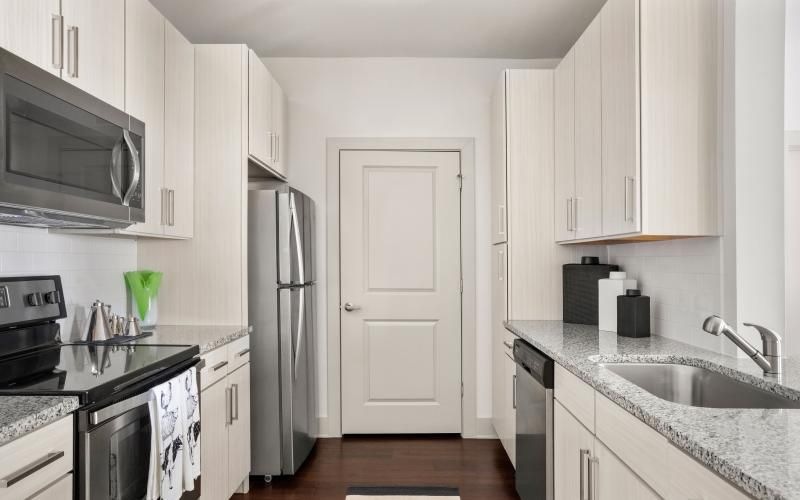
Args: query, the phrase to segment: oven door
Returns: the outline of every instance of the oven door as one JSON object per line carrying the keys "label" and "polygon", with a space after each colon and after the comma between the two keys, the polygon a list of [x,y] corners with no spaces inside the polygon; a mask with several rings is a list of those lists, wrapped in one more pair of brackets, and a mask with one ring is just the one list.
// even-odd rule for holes
{"label": "oven door", "polygon": [[[106,499],[113,500],[140,500],[146,497],[151,476],[155,479],[157,471],[151,469],[150,465],[152,436],[150,394],[150,388],[176,376],[192,365],[196,365],[199,388],[199,375],[203,363],[195,358],[182,368],[160,376],[139,386],[123,399],[107,405],[97,405],[78,412],[78,458],[77,462],[78,488],[78,498],[82,500]],[[181,500],[192,500],[200,498],[200,477],[195,482],[194,489],[182,495]]]}
{"label": "oven door", "polygon": [[108,226],[119,226],[144,221],[144,154],[145,142],[144,125],[123,112],[61,80],[49,73],[7,52],[0,49],[0,199],[4,206],[106,221]]}

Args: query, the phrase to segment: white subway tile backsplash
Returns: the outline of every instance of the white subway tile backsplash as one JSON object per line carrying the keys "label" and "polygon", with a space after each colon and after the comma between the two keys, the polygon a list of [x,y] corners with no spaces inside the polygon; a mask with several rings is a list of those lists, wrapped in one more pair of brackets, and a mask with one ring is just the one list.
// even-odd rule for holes
{"label": "white subway tile backsplash", "polygon": [[62,321],[62,339],[79,339],[86,318],[88,306],[96,299],[101,299],[111,304],[116,312],[126,312],[127,296],[123,275],[124,271],[135,270],[137,266],[137,242],[133,240],[74,235],[52,234],[43,229],[21,228],[0,225],[0,274],[7,276],[57,274],[62,277],[68,317]]}
{"label": "white subway tile backsplash", "polygon": [[632,278],[637,279],[643,294],[651,296],[651,328],[654,334],[665,336],[711,350],[721,351],[720,340],[704,332],[701,327],[703,319],[712,314],[719,314],[721,307],[721,248],[719,238],[696,238],[690,239],[636,243],[608,246],[609,263],[618,265]]}

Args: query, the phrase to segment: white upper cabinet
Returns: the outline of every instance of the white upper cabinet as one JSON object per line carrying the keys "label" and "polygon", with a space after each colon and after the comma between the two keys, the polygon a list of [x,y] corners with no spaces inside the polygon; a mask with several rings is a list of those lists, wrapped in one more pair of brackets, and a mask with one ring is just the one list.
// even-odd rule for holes
{"label": "white upper cabinet", "polygon": [[283,91],[264,64],[252,50],[248,50],[248,156],[250,161],[257,166],[255,173],[286,178],[287,174],[287,165],[285,159],[285,141],[286,105]]}
{"label": "white upper cabinet", "polygon": [[575,223],[573,228],[576,238],[590,238],[602,235],[601,164],[601,108],[600,19],[598,15],[575,44],[575,115],[574,124],[575,198],[573,219]]}
{"label": "white upper cabinet", "polygon": [[165,18],[146,0],[126,0],[126,73],[125,111],[145,123],[145,154],[144,171],[145,193],[145,222],[130,227],[129,232],[149,234],[161,234],[167,213],[161,190],[164,182],[164,150],[165,34]]}
{"label": "white upper cabinet", "polygon": [[491,221],[492,227],[492,244],[507,242],[507,195],[506,191],[507,175],[506,99],[507,81],[507,73],[503,72],[495,86],[492,101],[492,120],[491,151],[492,160],[491,171],[492,207]]}
{"label": "white upper cabinet", "polygon": [[575,225],[573,214],[575,203],[575,51],[573,47],[565,56],[554,71],[554,101],[555,111],[554,116],[555,154],[554,158],[555,166],[555,234],[557,242],[575,239]]}
{"label": "white upper cabinet", "polygon": [[194,46],[167,20],[165,26],[165,58],[164,165],[164,186],[162,190],[163,202],[166,212],[164,219],[164,235],[180,238],[189,238],[193,236],[194,210]]}
{"label": "white upper cabinet", "polygon": [[[646,240],[718,235],[719,157],[718,89],[719,85],[718,42],[718,0],[608,0],[598,15],[556,70],[556,240],[562,242],[614,240]],[[570,143],[569,116],[574,118],[574,141],[575,203],[569,203],[569,156],[565,153]],[[568,83],[573,57],[575,81],[573,106],[568,103]]]}
{"label": "white upper cabinet", "polygon": [[131,46],[132,40],[126,41],[126,10],[125,0],[62,0],[61,5],[64,27],[63,35],[64,59],[62,75],[63,79],[102,100],[120,109],[125,109],[126,75],[126,45]]}
{"label": "white upper cabinet", "polygon": [[63,57],[60,0],[3,0],[0,4],[0,46],[52,73],[60,76]]}

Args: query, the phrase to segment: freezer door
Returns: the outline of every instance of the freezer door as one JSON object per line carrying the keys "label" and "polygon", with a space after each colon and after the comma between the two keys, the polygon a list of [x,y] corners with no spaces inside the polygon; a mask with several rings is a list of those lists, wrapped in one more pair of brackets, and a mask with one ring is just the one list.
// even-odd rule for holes
{"label": "freezer door", "polygon": [[278,301],[276,244],[275,239],[277,219],[276,214],[278,193],[273,190],[250,190],[248,202],[248,297],[249,319],[254,328],[250,338],[251,358],[251,442],[252,473],[256,475],[279,475],[281,470],[280,394]]}
{"label": "freezer door", "polygon": [[281,288],[279,295],[281,352],[281,399],[282,417],[281,421],[282,437],[282,474],[294,474],[307,457],[314,445],[316,424],[312,425],[312,419],[316,421],[315,405],[310,404],[315,385],[310,378],[312,368],[309,364],[314,361],[312,352],[314,343],[312,322],[308,321],[313,313],[308,311],[314,306],[309,296],[309,287]]}
{"label": "freezer door", "polygon": [[278,193],[278,273],[279,285],[284,286],[302,285],[307,281],[305,276],[306,254],[304,246],[304,220],[305,210],[304,195],[300,193],[290,189],[290,193]]}
{"label": "freezer door", "polygon": [[304,201],[304,217],[303,230],[304,238],[305,280],[306,283],[311,283],[316,281],[316,269],[314,265],[316,245],[314,244],[315,240],[315,227],[316,223],[315,208],[315,202],[309,197],[302,194]]}

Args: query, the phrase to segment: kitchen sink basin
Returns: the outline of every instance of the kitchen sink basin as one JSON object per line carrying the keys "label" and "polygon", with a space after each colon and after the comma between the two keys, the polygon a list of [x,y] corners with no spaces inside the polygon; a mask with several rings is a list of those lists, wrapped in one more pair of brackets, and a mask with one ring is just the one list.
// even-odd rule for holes
{"label": "kitchen sink basin", "polygon": [[678,364],[640,363],[603,363],[602,366],[654,395],[665,400],[690,406],[715,408],[796,409],[800,409],[800,401],[792,400],[704,368]]}

